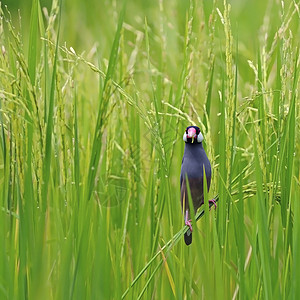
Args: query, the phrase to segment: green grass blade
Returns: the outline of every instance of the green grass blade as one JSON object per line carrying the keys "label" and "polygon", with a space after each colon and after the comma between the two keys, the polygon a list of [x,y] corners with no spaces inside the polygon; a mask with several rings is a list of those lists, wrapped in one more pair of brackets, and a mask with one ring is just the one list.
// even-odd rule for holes
{"label": "green grass blade", "polygon": [[32,8],[30,22],[29,46],[28,57],[28,67],[29,75],[31,82],[32,86],[36,85],[35,84],[36,72],[37,50],[38,28],[39,19],[38,17],[38,13],[39,5],[38,0],[33,0],[32,3]]}
{"label": "green grass blade", "polygon": [[[42,202],[43,200],[42,206],[44,211],[46,210],[47,204],[48,185],[49,181],[51,160],[52,146],[53,122],[55,98],[56,76],[58,55],[59,41],[60,19],[59,17],[57,38],[55,48],[55,54],[53,63],[53,67],[51,79],[51,84],[49,98],[48,113],[46,126],[45,149],[45,155],[43,167],[43,175],[42,198]],[[60,7],[61,10],[61,4]]]}
{"label": "green grass blade", "polygon": [[261,171],[261,167],[257,148],[256,143],[254,143],[255,157],[255,163],[257,190],[257,202],[258,202],[256,215],[258,227],[257,233],[258,237],[259,253],[260,253],[261,265],[263,276],[263,289],[266,299],[272,299],[273,290],[272,287],[271,264],[269,238],[267,219],[266,202],[265,195],[263,191],[263,181]]}
{"label": "green grass blade", "polygon": [[124,4],[119,17],[118,25],[117,30],[115,34],[114,41],[111,50],[109,62],[102,89],[100,90],[99,101],[99,108],[95,130],[94,135],[91,155],[88,172],[87,178],[86,189],[86,199],[90,199],[92,192],[94,188],[94,182],[96,174],[98,167],[101,150],[101,142],[103,131],[103,125],[105,121],[107,108],[109,100],[110,89],[109,88],[109,82],[111,81],[116,70],[116,65],[117,61],[119,44],[121,36],[121,32],[125,13],[125,4]]}

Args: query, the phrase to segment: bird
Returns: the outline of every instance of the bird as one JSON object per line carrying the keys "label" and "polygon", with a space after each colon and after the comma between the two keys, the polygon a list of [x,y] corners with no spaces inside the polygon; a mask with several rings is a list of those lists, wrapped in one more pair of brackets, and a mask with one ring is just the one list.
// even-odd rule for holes
{"label": "bird", "polygon": [[[196,212],[199,207],[204,203],[204,195],[203,191],[204,187],[203,181],[204,177],[204,169],[207,183],[207,190],[209,190],[211,181],[211,165],[202,144],[203,136],[198,126],[188,126],[183,135],[183,139],[185,143],[184,155],[182,161],[180,178],[181,200],[181,207],[184,215],[185,225],[189,227],[189,230],[184,235],[184,240],[187,246],[192,243],[192,231],[191,218],[188,197],[188,193],[186,179],[187,177],[194,210]],[[216,208],[215,200],[208,201],[213,202]]]}

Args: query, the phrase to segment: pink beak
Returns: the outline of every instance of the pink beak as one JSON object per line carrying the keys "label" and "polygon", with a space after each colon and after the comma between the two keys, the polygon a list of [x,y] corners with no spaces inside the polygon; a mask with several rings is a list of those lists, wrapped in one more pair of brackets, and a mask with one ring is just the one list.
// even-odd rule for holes
{"label": "pink beak", "polygon": [[187,134],[188,138],[193,138],[196,134],[196,129],[192,127],[188,129],[188,133]]}

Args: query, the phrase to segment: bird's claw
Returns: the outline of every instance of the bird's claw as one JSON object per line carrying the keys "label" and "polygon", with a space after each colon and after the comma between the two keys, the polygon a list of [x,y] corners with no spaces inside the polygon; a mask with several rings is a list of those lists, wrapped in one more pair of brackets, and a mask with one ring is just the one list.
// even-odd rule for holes
{"label": "bird's claw", "polygon": [[215,210],[217,207],[216,203],[214,199],[213,199],[208,201],[210,202],[211,204],[212,202],[215,207]]}
{"label": "bird's claw", "polygon": [[185,225],[188,226],[191,232],[194,231],[192,229],[191,220],[187,220],[186,222],[185,220]]}

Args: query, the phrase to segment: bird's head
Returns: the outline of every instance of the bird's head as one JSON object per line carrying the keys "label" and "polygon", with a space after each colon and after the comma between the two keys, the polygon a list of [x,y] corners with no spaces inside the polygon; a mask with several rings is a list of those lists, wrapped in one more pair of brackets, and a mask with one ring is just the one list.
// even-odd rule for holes
{"label": "bird's head", "polygon": [[187,143],[201,143],[203,140],[203,136],[201,132],[200,131],[199,127],[195,126],[188,126],[185,131],[183,136],[183,140]]}

